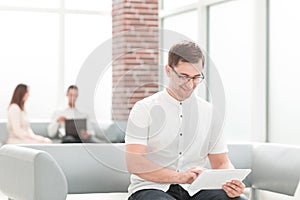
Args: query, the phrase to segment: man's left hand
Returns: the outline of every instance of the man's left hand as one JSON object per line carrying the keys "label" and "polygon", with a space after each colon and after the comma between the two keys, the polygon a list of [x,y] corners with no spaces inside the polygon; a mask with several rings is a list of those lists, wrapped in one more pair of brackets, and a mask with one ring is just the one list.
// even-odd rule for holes
{"label": "man's left hand", "polygon": [[244,192],[245,186],[241,181],[237,180],[232,180],[232,181],[225,183],[222,187],[222,188],[227,194],[230,198],[238,197],[239,196]]}

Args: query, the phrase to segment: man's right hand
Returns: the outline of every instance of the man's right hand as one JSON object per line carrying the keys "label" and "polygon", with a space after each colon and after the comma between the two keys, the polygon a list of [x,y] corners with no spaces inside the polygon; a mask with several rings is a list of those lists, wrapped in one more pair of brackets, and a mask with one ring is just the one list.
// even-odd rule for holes
{"label": "man's right hand", "polygon": [[57,122],[62,123],[60,122],[65,122],[66,118],[65,116],[60,116],[57,120]]}
{"label": "man's right hand", "polygon": [[205,170],[205,168],[193,167],[192,168],[184,172],[179,172],[179,184],[187,184],[185,183],[191,184],[198,176],[200,174]]}

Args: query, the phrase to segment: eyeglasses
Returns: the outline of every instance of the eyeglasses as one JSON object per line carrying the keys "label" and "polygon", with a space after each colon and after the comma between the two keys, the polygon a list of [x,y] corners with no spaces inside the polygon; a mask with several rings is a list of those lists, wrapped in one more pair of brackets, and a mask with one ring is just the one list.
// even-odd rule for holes
{"label": "eyeglasses", "polygon": [[202,74],[202,71],[200,75],[193,76],[195,77],[190,77],[186,75],[181,75],[177,72],[175,70],[173,66],[170,66],[170,67],[175,74],[176,74],[180,81],[180,82],[184,84],[185,83],[190,82],[188,81],[193,80],[193,82],[197,84],[202,82],[204,78],[205,78],[203,72]]}

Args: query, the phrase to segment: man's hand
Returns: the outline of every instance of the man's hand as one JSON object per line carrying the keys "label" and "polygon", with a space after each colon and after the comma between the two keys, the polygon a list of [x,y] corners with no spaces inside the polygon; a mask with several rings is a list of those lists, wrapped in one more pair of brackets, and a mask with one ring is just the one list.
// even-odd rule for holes
{"label": "man's hand", "polygon": [[237,180],[232,180],[232,181],[225,183],[222,187],[222,188],[227,194],[230,198],[238,197],[244,192],[245,186],[241,181]]}
{"label": "man's hand", "polygon": [[193,167],[192,168],[184,172],[180,172],[179,175],[179,183],[182,184],[187,184],[185,183],[191,184],[198,176],[200,174],[205,170],[205,168]]}
{"label": "man's hand", "polygon": [[57,118],[57,122],[61,123],[64,122],[65,122],[66,118],[65,116],[59,116],[61,117]]}

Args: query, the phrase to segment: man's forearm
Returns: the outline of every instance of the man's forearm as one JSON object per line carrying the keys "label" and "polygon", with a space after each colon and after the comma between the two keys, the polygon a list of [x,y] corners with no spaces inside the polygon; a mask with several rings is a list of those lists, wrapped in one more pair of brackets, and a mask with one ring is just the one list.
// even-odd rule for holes
{"label": "man's forearm", "polygon": [[129,172],[134,174],[142,178],[153,182],[168,183],[180,183],[180,173],[174,170],[163,167],[156,164],[149,160],[143,155],[139,155],[127,153],[126,159]]}

